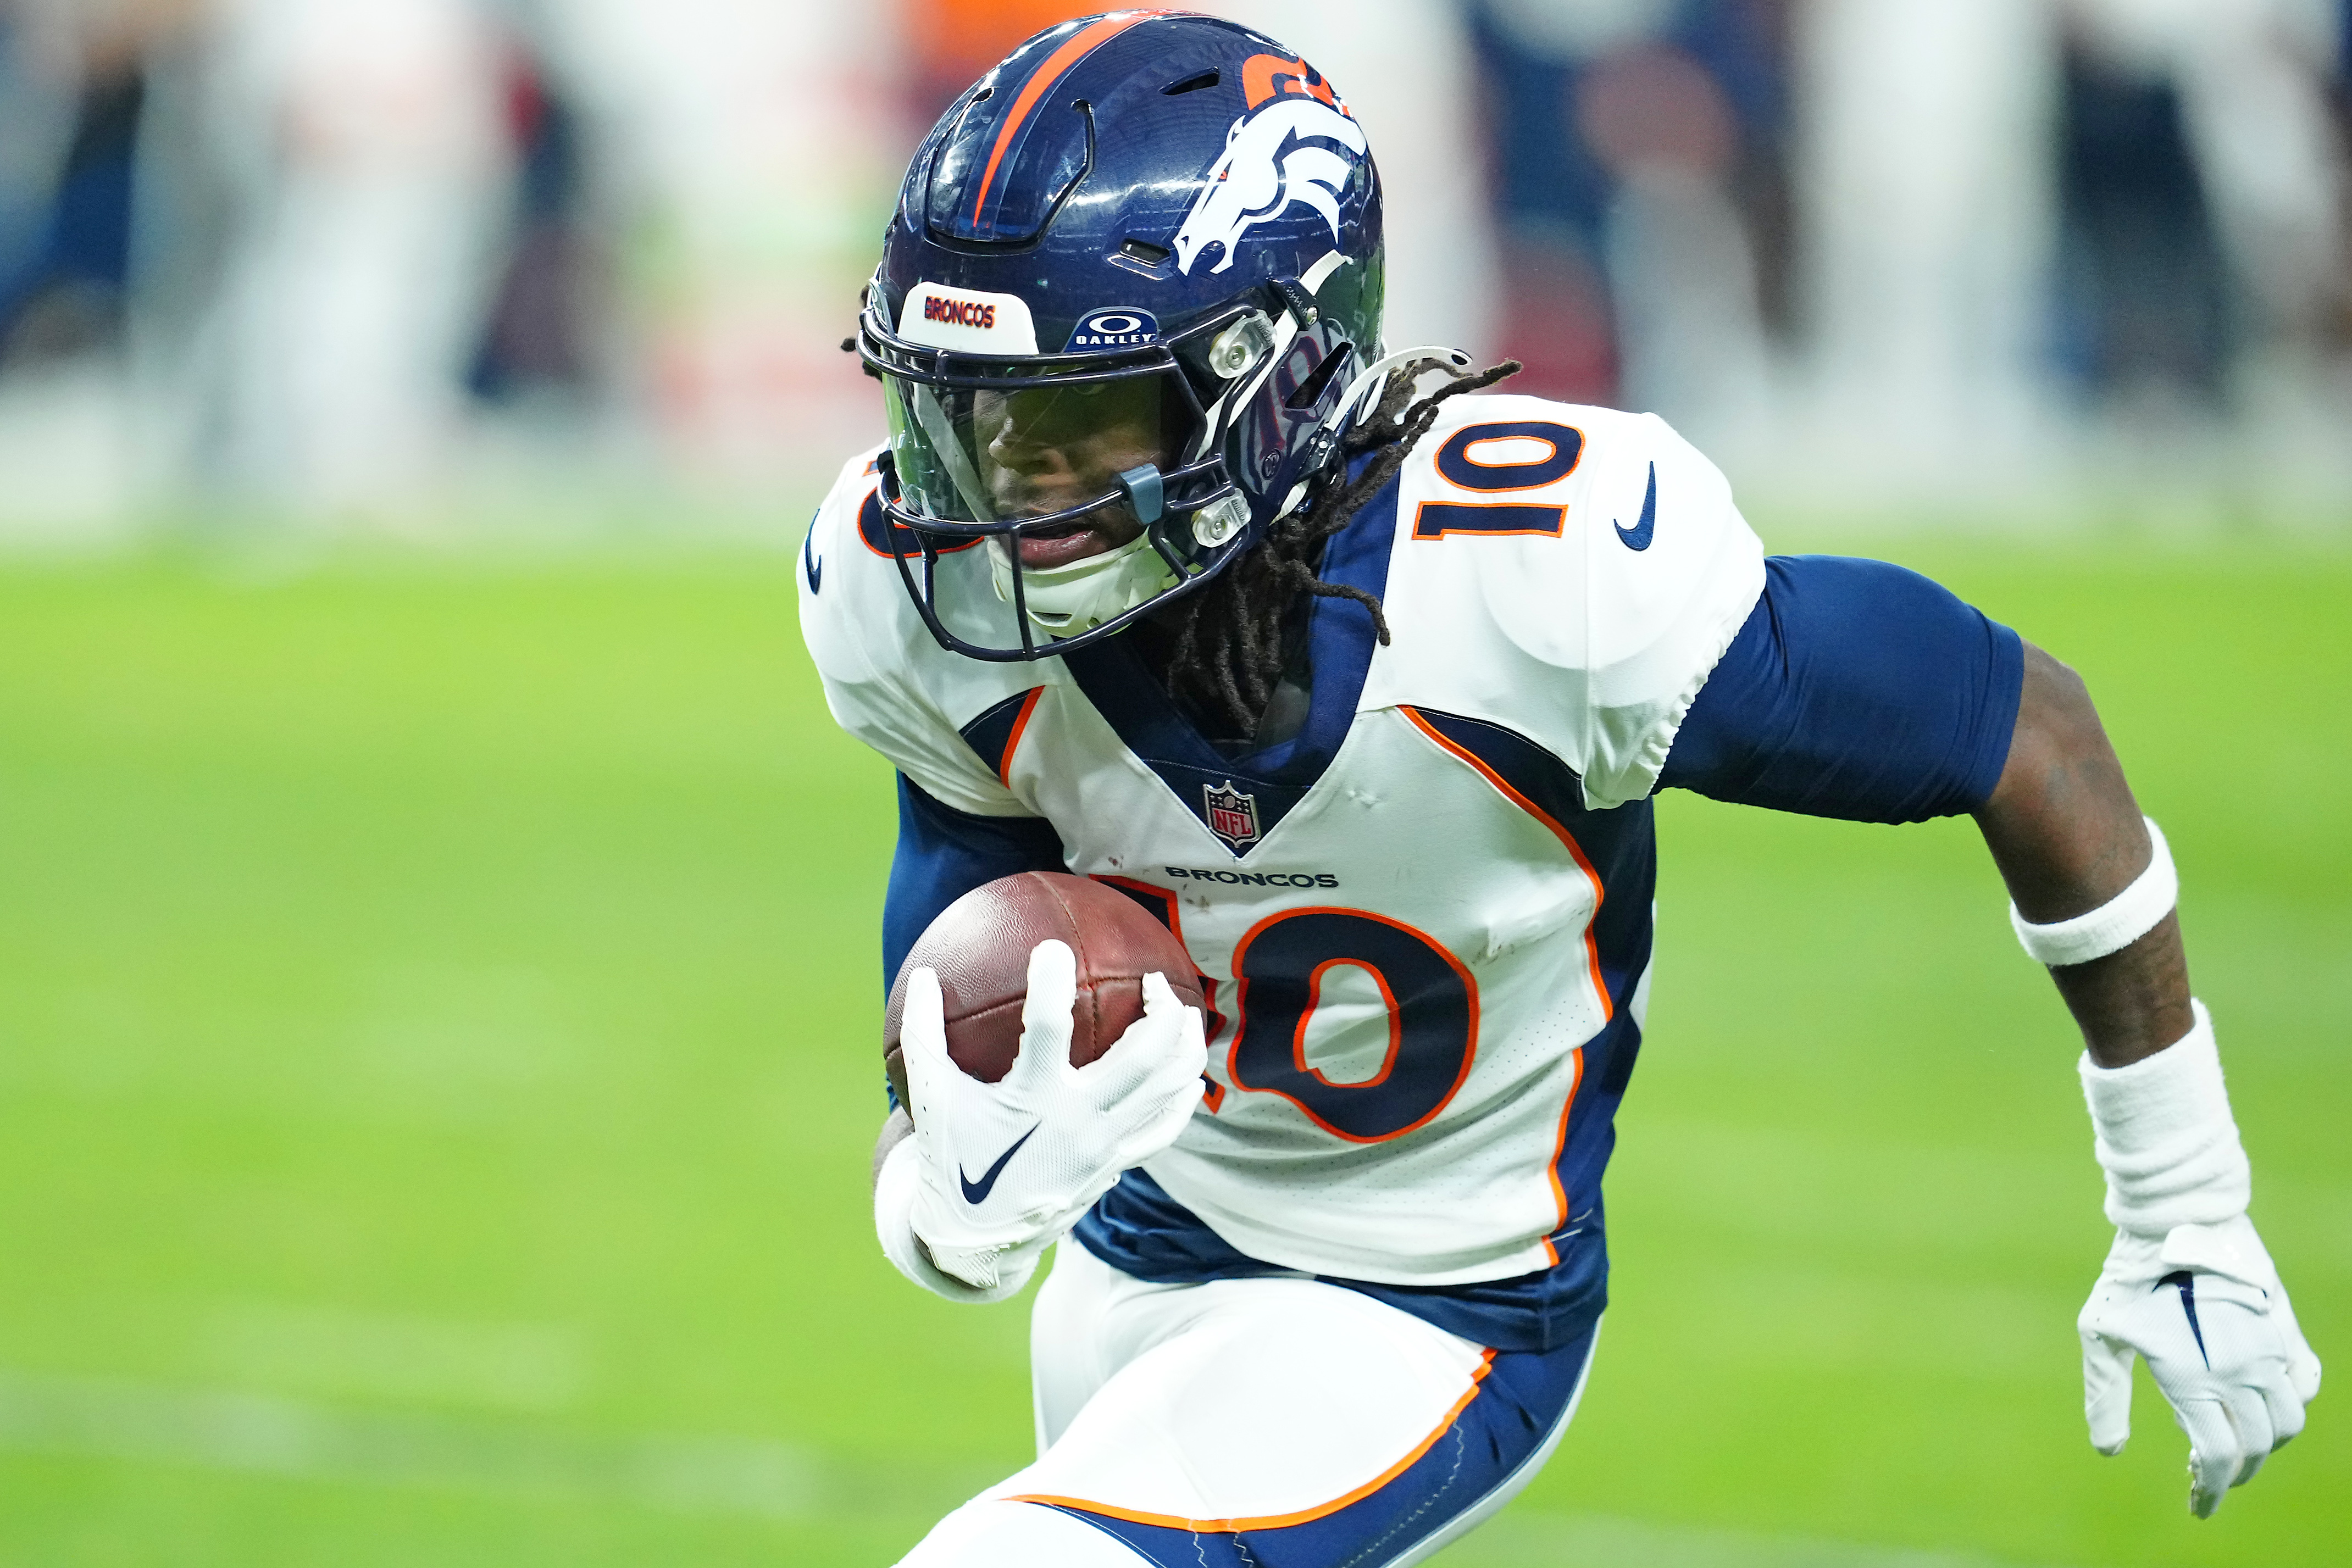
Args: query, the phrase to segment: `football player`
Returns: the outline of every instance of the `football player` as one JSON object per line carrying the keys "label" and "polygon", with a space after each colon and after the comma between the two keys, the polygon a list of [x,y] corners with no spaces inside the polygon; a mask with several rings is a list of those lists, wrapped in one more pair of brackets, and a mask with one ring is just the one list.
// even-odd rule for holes
{"label": "football player", "polygon": [[1381,190],[1363,130],[1332,84],[1272,38],[1208,16],[1136,10],[1071,22],[1027,41],[951,106],[911,162],[856,340],[886,397],[889,440],[845,466],[804,545],[802,622],[836,719],[898,768],[901,833],[886,903],[885,976],[943,906],[982,882],[1030,868],[1079,873],[1120,887],[1178,935],[1202,978],[1205,1017],[1150,980],[1147,1014],[1099,1063],[1068,1066],[1073,956],[1052,942],[1033,954],[1020,1061],[989,1085],[948,1062],[935,977],[908,977],[906,1105],[892,1108],[877,1151],[876,1218],[884,1252],[912,1281],[957,1301],[1008,1297],[1062,1241],[1033,1310],[1036,1463],[948,1516],[905,1561],[914,1564],[1381,1564],[1419,1562],[1493,1513],[1544,1464],[1577,1406],[1606,1296],[1602,1176],[1648,1001],[1657,789],[1871,822],[1973,813],[2013,897],[2016,931],[2073,1009],[2115,1241],[2080,1320],[2092,1442],[2111,1453],[2126,1439],[2131,1358],[2145,1356],[2191,1441],[2192,1508],[2205,1515],[2301,1427],[2320,1373],[2246,1211],[2250,1184],[2205,1009],[2189,993],[2165,841],[2142,816],[2081,683],[2065,668],[1918,575],[1870,560],[1767,557],[1715,468],[1655,417],[1503,394],[1453,351],[1383,347]]}

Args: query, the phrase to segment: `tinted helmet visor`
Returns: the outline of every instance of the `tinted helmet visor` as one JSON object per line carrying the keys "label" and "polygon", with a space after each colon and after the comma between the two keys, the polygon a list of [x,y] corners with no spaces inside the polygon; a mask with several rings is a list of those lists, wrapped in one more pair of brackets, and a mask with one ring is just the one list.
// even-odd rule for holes
{"label": "tinted helmet visor", "polygon": [[1198,405],[1172,365],[1083,380],[1040,378],[1034,386],[997,376],[982,386],[949,386],[886,372],[883,378],[897,475],[906,506],[924,518],[948,523],[1003,524],[1095,507],[1116,508],[1087,521],[1130,538],[1142,523],[1128,505],[1118,476],[1147,465],[1167,475],[1181,467],[1201,425]]}

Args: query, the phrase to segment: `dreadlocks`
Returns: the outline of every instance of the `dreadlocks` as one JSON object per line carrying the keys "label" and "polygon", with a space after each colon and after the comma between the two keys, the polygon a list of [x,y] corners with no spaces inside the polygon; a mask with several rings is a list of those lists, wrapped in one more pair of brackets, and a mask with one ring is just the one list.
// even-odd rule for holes
{"label": "dreadlocks", "polygon": [[[1445,399],[1490,387],[1522,369],[1519,361],[1507,361],[1475,375],[1462,376],[1416,402],[1411,365],[1395,375],[1372,418],[1343,437],[1340,457],[1313,505],[1275,521],[1262,543],[1177,608],[1178,624],[1166,679],[1171,695],[1204,712],[1223,712],[1245,736],[1255,727],[1281,675],[1284,658],[1283,622],[1297,594],[1355,600],[1369,609],[1381,644],[1391,640],[1381,601],[1361,588],[1324,582],[1317,573],[1324,543],[1346,527],[1358,510],[1394,477],[1413,444],[1428,432]],[[1352,481],[1345,476],[1352,459],[1376,450],[1377,455]]]}

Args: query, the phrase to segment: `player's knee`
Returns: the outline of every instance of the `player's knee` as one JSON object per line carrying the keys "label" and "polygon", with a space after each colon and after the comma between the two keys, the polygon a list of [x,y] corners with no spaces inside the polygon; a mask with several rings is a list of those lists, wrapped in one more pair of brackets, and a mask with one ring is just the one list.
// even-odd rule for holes
{"label": "player's knee", "polygon": [[1134,1568],[1141,1559],[1126,1544],[1059,1510],[1038,1504],[983,1499],[969,1503],[944,1518],[900,1563],[900,1568],[1029,1568],[1047,1563],[1061,1568]]}

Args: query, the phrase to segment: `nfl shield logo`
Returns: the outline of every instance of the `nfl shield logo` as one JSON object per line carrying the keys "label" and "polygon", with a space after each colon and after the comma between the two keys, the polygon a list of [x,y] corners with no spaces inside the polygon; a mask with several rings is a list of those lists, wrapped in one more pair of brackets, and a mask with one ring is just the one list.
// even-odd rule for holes
{"label": "nfl shield logo", "polygon": [[1229,779],[1221,786],[1204,787],[1207,822],[1212,831],[1238,854],[1244,845],[1259,839],[1259,829],[1254,795],[1237,792]]}

